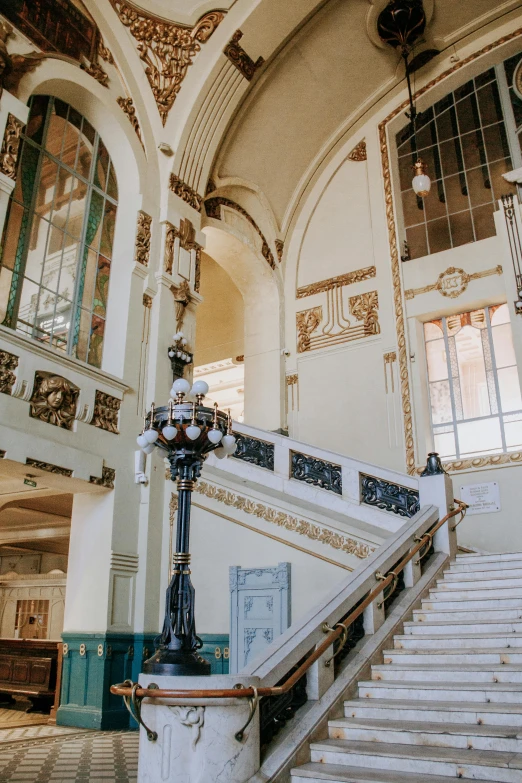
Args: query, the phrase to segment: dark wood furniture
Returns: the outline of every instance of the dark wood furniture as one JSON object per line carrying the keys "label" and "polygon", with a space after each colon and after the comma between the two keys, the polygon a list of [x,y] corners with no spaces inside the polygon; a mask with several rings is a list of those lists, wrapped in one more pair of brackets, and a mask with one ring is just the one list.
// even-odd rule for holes
{"label": "dark wood furniture", "polygon": [[49,712],[55,700],[58,662],[58,643],[50,641],[14,639],[0,639],[0,702],[12,703],[15,695],[23,696],[31,701],[31,706],[27,711]]}

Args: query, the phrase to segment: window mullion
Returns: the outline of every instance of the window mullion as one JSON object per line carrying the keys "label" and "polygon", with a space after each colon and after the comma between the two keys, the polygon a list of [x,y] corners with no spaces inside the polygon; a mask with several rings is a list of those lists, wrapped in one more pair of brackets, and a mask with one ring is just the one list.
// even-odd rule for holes
{"label": "window mullion", "polygon": [[489,307],[484,308],[485,313],[491,360],[491,368],[494,381],[497,400],[497,405],[503,453],[507,451],[504,427],[502,403],[499,386],[496,361],[490,316]]}
{"label": "window mullion", "polygon": [[458,438],[457,421],[455,399],[454,387],[452,370],[450,356],[450,349],[447,328],[446,318],[442,318],[443,327],[443,331],[446,354],[446,360],[447,364],[449,388],[450,392],[450,397],[452,412],[454,437],[455,441],[455,448],[456,458],[460,459],[460,451]]}

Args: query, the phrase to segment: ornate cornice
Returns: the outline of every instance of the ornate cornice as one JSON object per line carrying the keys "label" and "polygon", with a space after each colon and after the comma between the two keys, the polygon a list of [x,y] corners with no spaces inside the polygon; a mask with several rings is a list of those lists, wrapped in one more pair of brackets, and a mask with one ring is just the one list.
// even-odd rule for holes
{"label": "ornate cornice", "polygon": [[[246,513],[257,517],[286,530],[327,545],[336,550],[350,554],[362,559],[369,557],[375,549],[351,537],[346,537],[331,530],[275,509],[204,481],[199,480],[195,486],[195,491],[200,494]],[[175,510],[171,503],[171,513]]]}
{"label": "ornate cornice", "polygon": [[276,265],[274,256],[263,233],[257,224],[247,211],[238,204],[232,200],[224,197],[215,197],[205,200],[204,205],[207,216],[214,219],[221,220],[221,206],[225,206],[238,212],[252,225],[262,240],[262,247],[261,251],[263,256],[272,269],[276,270]]}
{"label": "ornate cornice", "polygon": [[376,266],[369,267],[357,270],[338,276],[297,288],[296,297],[298,299],[310,296],[319,293],[330,290],[336,287],[348,285],[376,277]]}
{"label": "ornate cornice", "polygon": [[[402,286],[396,224],[394,211],[389,151],[387,137],[387,125],[399,114],[409,107],[409,101],[404,101],[391,112],[379,125],[379,135],[384,184],[386,214],[392,271],[392,279],[399,361],[399,370],[403,415],[407,472],[413,475],[416,471],[412,413],[409,380],[409,372],[402,298]],[[522,35],[522,27],[518,29],[458,62],[422,87],[413,95],[415,100],[457,71],[498,47]]]}
{"label": "ornate cornice", "polygon": [[0,350],[0,393],[11,395],[16,380],[16,376],[14,372],[18,366],[19,361],[19,357],[4,350]]}
{"label": "ornate cornice", "polygon": [[234,34],[224,50],[224,54],[248,81],[252,80],[256,72],[264,64],[264,58],[260,56],[255,63],[252,59],[241,46],[239,42],[243,35],[242,30],[237,30]]}
{"label": "ornate cornice", "polygon": [[163,125],[165,125],[169,113],[179,92],[189,66],[193,63],[195,57],[201,49],[201,45],[207,41],[224,18],[224,11],[212,11],[206,14],[192,27],[177,24],[148,14],[130,3],[119,0],[110,0],[120,20],[128,29],[137,44],[137,51],[145,67],[145,72],[156,101]]}
{"label": "ornate cornice", "polygon": [[170,175],[169,186],[170,190],[197,211],[200,213],[203,202],[203,197],[201,196],[187,184],[181,180],[178,176],[173,173]]}
{"label": "ornate cornice", "polygon": [[367,151],[366,142],[364,138],[354,147],[348,155],[348,159],[355,162],[363,162],[367,160]]}
{"label": "ornate cornice", "polygon": [[406,300],[411,300],[416,296],[436,290],[442,295],[449,298],[456,298],[466,291],[470,281],[480,279],[494,275],[503,275],[503,269],[501,265],[498,265],[494,268],[469,274],[460,268],[450,267],[440,274],[436,282],[433,284],[414,289],[407,289],[404,293]]}
{"label": "ornate cornice", "polygon": [[143,148],[143,143],[141,131],[132,97],[126,98],[121,96],[117,98],[117,102],[124,112],[129,120]]}
{"label": "ornate cornice", "polygon": [[18,155],[21,138],[21,132],[25,124],[12,114],[8,114],[7,122],[0,152],[0,171],[9,178],[14,180],[16,177],[16,171]]}

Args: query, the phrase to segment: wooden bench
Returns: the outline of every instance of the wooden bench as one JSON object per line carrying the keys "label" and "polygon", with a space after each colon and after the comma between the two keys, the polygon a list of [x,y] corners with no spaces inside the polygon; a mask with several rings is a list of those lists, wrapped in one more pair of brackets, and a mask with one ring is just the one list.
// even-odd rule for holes
{"label": "wooden bench", "polygon": [[31,701],[31,706],[27,711],[49,712],[55,700],[58,656],[58,643],[46,641],[5,639],[0,641],[0,702],[7,703],[14,703],[14,695],[23,696]]}

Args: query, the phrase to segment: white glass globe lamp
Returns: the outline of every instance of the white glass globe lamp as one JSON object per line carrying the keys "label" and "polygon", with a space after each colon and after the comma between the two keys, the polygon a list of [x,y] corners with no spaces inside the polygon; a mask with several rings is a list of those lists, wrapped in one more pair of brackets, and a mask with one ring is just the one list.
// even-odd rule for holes
{"label": "white glass globe lamp", "polygon": [[425,163],[419,158],[414,165],[414,176],[412,182],[412,186],[414,191],[419,198],[424,198],[429,194],[431,187],[431,181],[427,173],[427,168]]}

